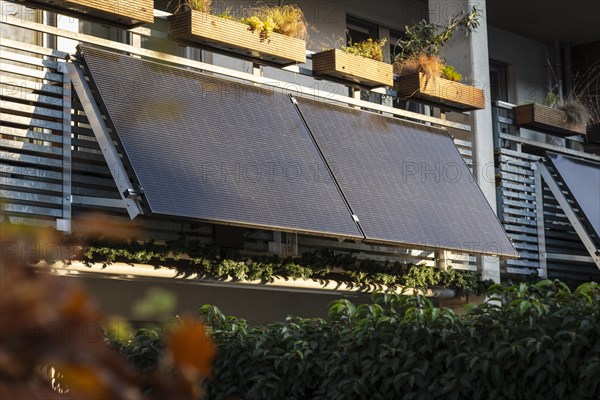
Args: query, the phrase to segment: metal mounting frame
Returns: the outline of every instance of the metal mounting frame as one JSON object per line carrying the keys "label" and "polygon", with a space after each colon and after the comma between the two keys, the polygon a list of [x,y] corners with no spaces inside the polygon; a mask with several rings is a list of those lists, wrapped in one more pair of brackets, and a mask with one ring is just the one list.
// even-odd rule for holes
{"label": "metal mounting frame", "polygon": [[600,270],[600,249],[597,248],[587,231],[577,216],[571,205],[558,184],[546,166],[542,162],[538,162],[537,165],[540,175],[544,180],[570,222],[596,265]]}
{"label": "metal mounting frame", "polygon": [[128,176],[125,168],[121,160],[110,135],[109,129],[105,123],[99,107],[94,98],[91,90],[85,78],[82,70],[76,65],[72,63],[67,63],[66,67],[74,89],[80,100],[101,151],[109,167],[110,171],[130,218],[133,219],[144,212],[137,196],[131,196],[131,194],[136,192]]}

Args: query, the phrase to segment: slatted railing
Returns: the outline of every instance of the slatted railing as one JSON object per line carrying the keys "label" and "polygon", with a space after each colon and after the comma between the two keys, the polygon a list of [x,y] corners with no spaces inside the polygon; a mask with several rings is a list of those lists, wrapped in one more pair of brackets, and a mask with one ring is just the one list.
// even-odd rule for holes
{"label": "slatted railing", "polygon": [[571,279],[600,278],[600,273],[587,254],[584,246],[573,227],[548,188],[539,175],[536,165],[546,151],[550,151],[599,162],[600,157],[580,151],[523,137],[513,123],[512,116],[513,105],[500,102],[494,106],[494,127],[496,159],[495,164],[498,182],[498,215],[519,253],[520,258],[516,260],[506,260],[504,264],[505,272],[515,274],[526,274],[537,273],[541,276]]}
{"label": "slatted railing", "polygon": [[11,216],[12,222],[24,222],[68,228],[62,224],[71,219],[70,146],[70,136],[63,134],[65,127],[70,125],[70,83],[59,67],[67,53],[3,38],[0,44],[1,107],[0,148],[0,187],[4,214]]}

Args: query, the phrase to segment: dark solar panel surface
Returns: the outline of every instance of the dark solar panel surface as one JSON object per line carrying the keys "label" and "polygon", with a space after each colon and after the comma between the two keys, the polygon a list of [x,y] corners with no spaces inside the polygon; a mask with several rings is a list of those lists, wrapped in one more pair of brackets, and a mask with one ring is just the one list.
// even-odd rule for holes
{"label": "dark solar panel surface", "polygon": [[144,190],[146,200],[153,213],[243,225],[257,226],[342,237],[362,238],[340,193],[330,176],[295,107],[287,95],[249,85],[240,84],[190,71],[162,65],[96,49],[83,47],[84,61],[106,107],[127,157]]}
{"label": "dark solar panel surface", "polygon": [[554,153],[548,153],[549,158],[559,175],[576,201],[591,226],[594,230],[597,237],[600,238],[600,164],[586,161]]}
{"label": "dark solar panel surface", "polygon": [[484,197],[450,137],[444,131],[358,110],[305,99],[298,99],[300,109],[325,158],[332,168],[333,173],[354,212],[360,220],[360,225],[368,240],[461,250],[467,252],[497,254],[515,257],[516,253],[503,228]]}

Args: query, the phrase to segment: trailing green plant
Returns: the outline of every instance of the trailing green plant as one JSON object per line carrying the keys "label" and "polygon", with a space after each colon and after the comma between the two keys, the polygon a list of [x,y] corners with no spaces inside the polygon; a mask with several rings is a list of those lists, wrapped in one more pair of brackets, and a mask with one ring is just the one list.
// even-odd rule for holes
{"label": "trailing green plant", "polygon": [[462,74],[458,73],[454,67],[449,65],[445,65],[442,71],[442,77],[449,80],[457,82],[461,82],[463,77]]}
{"label": "trailing green plant", "polygon": [[259,34],[261,40],[268,40],[273,32],[279,33],[288,36],[302,39],[306,39],[308,29],[306,20],[302,9],[298,6],[293,4],[272,6],[263,5],[244,8],[243,13],[247,17],[237,18],[232,13],[233,7],[229,6],[219,13],[213,8],[213,0],[181,0],[176,8],[174,12],[176,13],[183,9],[189,9],[210,14],[215,13],[218,17],[239,22],[248,26],[248,29]]}
{"label": "trailing green plant", "polygon": [[248,12],[260,19],[266,27],[268,22],[273,24],[273,32],[305,40],[307,36],[307,23],[302,9],[298,6],[293,4],[285,5],[281,5],[275,6],[261,6],[253,8]]}
{"label": "trailing green plant", "polygon": [[[239,395],[248,400],[261,399],[474,399],[597,399],[600,395],[600,289],[597,283],[586,283],[572,291],[561,282],[544,280],[532,285],[522,283],[509,287],[493,286],[491,298],[483,304],[470,306],[463,315],[457,315],[452,310],[435,307],[429,299],[420,295],[374,294],[370,304],[356,305],[344,298],[330,305],[328,320],[289,317],[283,322],[254,326],[242,319],[224,316],[215,306],[203,306],[199,312],[210,327],[210,333],[218,349],[212,376],[205,384],[207,398],[217,400]],[[135,364],[139,360],[146,369],[148,357],[141,357],[140,338],[120,348]],[[148,352],[155,353],[160,344],[153,335]]]}
{"label": "trailing green plant", "polygon": [[423,289],[433,286],[439,286],[479,294],[484,293],[493,281],[483,280],[479,274],[469,271],[460,271],[450,268],[443,270],[430,266],[396,262],[383,262],[367,259],[359,259],[348,253],[337,253],[328,249],[307,252],[298,257],[289,257],[284,259],[274,256],[244,256],[232,251],[200,243],[196,241],[182,239],[164,243],[113,240],[101,238],[78,239],[71,237],[65,240],[65,244],[73,248],[81,248],[76,257],[88,265],[100,262],[104,267],[116,262],[148,264],[157,268],[164,267],[176,269],[181,276],[195,275],[201,278],[218,279],[227,279],[270,282],[276,277],[325,280],[332,279],[353,285],[368,286],[379,286],[383,285],[393,288],[403,286],[417,287]]}
{"label": "trailing green plant", "polygon": [[573,95],[571,95],[566,98],[561,99],[561,97],[552,90],[549,90],[544,100],[541,104],[553,108],[564,111],[567,117],[567,121],[573,123],[584,125],[587,125],[592,119],[592,114],[586,105],[578,98]]}
{"label": "trailing green plant", "polygon": [[387,42],[387,39],[375,40],[369,38],[365,40],[360,42],[356,42],[349,46],[345,46],[341,47],[341,50],[346,53],[355,55],[371,59],[378,61],[383,61],[383,48]]}

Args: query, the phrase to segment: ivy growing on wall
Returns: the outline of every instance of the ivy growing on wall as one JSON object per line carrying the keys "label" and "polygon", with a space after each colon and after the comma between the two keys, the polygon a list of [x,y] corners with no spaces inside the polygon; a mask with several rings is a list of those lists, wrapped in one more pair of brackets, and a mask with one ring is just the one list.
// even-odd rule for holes
{"label": "ivy growing on wall", "polygon": [[179,240],[162,244],[151,242],[97,240],[86,240],[83,246],[82,259],[86,264],[101,263],[105,266],[115,262],[139,263],[174,268],[183,276],[198,276],[198,278],[272,281],[276,277],[299,279],[335,280],[354,285],[384,285],[390,287],[406,286],[420,288],[439,286],[479,294],[483,293],[493,282],[488,280],[482,280],[479,274],[468,271],[460,271],[449,268],[443,271],[433,267],[395,262],[381,262],[369,259],[359,259],[350,254],[337,254],[330,250],[320,250],[306,253],[299,257],[280,258],[275,256],[243,256],[236,252],[202,244],[196,241]]}

